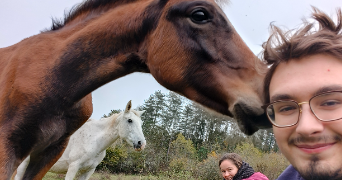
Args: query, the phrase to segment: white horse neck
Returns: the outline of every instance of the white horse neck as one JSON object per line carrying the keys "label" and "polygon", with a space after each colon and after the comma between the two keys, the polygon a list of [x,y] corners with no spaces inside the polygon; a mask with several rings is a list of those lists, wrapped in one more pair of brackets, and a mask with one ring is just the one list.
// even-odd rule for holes
{"label": "white horse neck", "polygon": [[113,144],[119,137],[119,131],[117,125],[117,118],[120,114],[115,114],[107,118],[102,118],[99,120],[91,120],[87,122],[90,127],[90,129],[85,129],[85,130],[90,132],[84,132],[87,133],[92,134],[94,138],[93,141],[96,141],[97,146],[96,148],[100,150],[99,152],[106,150],[109,146]]}

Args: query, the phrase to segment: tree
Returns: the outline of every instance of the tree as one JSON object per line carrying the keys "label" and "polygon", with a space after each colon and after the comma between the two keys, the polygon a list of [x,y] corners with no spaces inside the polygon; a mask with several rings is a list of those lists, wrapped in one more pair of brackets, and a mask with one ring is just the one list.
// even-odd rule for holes
{"label": "tree", "polygon": [[183,101],[181,96],[171,91],[169,91],[169,93],[167,96],[167,101],[162,120],[162,126],[171,134],[172,134],[177,131],[179,131],[178,127],[179,121],[180,123],[181,117],[182,107]]}
{"label": "tree", "polygon": [[165,95],[159,90],[160,91],[157,91],[148,98],[143,105],[138,108],[141,110],[145,110],[145,112],[142,116],[144,120],[143,128],[144,132],[148,132],[155,128],[159,123],[160,120],[163,115],[163,110],[166,105],[165,99]]}
{"label": "tree", "polygon": [[193,107],[191,103],[187,103],[184,107],[184,108],[181,113],[181,120],[178,126],[179,130],[186,138],[190,139],[193,131],[192,120],[193,120],[194,112]]}

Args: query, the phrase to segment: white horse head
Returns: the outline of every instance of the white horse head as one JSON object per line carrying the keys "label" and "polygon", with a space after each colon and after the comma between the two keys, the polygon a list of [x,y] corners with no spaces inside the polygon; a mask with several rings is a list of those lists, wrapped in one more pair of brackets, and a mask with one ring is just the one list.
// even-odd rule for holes
{"label": "white horse head", "polygon": [[130,144],[133,145],[134,149],[138,151],[143,150],[146,144],[146,141],[144,135],[142,131],[142,124],[141,115],[146,111],[138,111],[131,109],[132,105],[131,106],[131,101],[129,101],[126,106],[125,111],[119,114],[116,120],[118,133],[120,137],[121,138],[125,140]]}

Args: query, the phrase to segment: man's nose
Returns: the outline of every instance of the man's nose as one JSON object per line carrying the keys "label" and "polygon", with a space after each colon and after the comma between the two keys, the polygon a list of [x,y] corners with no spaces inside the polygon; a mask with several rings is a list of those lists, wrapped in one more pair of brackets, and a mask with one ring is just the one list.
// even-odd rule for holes
{"label": "man's nose", "polygon": [[309,104],[302,104],[301,107],[302,112],[301,112],[299,117],[299,121],[296,127],[296,132],[300,134],[305,136],[309,136],[314,134],[322,132],[324,128],[323,123],[322,121],[318,120],[311,110]]}

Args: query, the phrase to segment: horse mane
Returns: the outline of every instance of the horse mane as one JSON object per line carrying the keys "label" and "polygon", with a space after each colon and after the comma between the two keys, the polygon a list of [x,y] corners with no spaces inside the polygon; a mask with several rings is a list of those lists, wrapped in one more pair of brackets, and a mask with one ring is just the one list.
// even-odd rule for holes
{"label": "horse mane", "polygon": [[[60,20],[56,18],[52,18],[52,25],[50,29],[51,30],[44,30],[47,31],[53,31],[58,30],[65,26],[65,25],[84,13],[93,14],[91,15],[104,13],[114,7],[116,7],[120,5],[125,4],[131,3],[136,1],[138,0],[85,0],[83,3],[77,4],[73,6],[69,12],[65,13],[64,18],[64,20]],[[215,2],[222,6],[230,3],[230,0],[215,0]]]}
{"label": "horse mane", "polygon": [[[116,120],[118,116],[122,114],[123,113],[125,112],[123,110],[122,112],[113,114],[110,116],[106,118],[100,118],[100,120],[105,119],[109,119],[107,118],[114,119]],[[135,110],[134,109],[130,110],[137,116],[140,117],[139,113]],[[89,122],[95,120],[91,118],[90,118],[86,121]]]}
{"label": "horse mane", "polygon": [[123,4],[126,4],[137,1],[135,0],[87,0],[82,3],[74,5],[69,12],[65,13],[64,18],[64,20],[60,20],[55,18],[52,18],[52,27],[48,30],[46,31],[54,31],[60,29],[73,20],[79,16],[85,13],[92,14],[100,14],[105,12],[112,8]]}
{"label": "horse mane", "polygon": [[113,114],[107,118],[113,119],[117,120],[115,119],[119,118],[117,117],[123,113],[124,112],[119,112],[121,113],[117,113]]}

